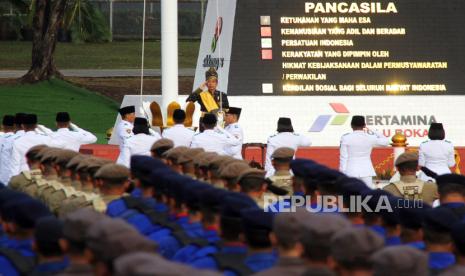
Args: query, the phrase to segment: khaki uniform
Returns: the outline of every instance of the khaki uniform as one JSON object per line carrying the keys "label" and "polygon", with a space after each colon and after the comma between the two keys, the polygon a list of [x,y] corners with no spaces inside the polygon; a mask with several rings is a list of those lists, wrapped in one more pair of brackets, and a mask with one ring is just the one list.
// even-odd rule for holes
{"label": "khaki uniform", "polygon": [[412,199],[423,200],[425,203],[432,204],[434,200],[438,199],[438,193],[436,184],[432,182],[425,182],[419,179],[415,176],[401,176],[401,180],[390,184],[382,189],[396,196],[401,197],[407,199]]}
{"label": "khaki uniform", "polygon": [[95,198],[91,201],[86,203],[84,206],[85,207],[90,207],[94,209],[96,211],[101,213],[105,213],[107,209],[107,205],[112,201],[121,198],[121,196],[119,195],[102,195]]}
{"label": "khaki uniform", "polygon": [[28,171],[24,171],[17,175],[11,178],[8,186],[12,189],[15,190],[20,191],[24,191],[24,188],[35,183],[36,180],[41,178],[42,177],[42,173],[39,169],[35,169],[35,170]]}
{"label": "khaki uniform", "polygon": [[270,178],[274,185],[287,191],[288,191],[289,196],[293,194],[292,181],[292,174],[288,170],[286,171],[278,171],[272,176]]}
{"label": "khaki uniform", "polygon": [[59,217],[63,217],[64,215],[72,212],[87,205],[95,199],[99,197],[99,195],[95,193],[91,193],[79,191],[75,191],[77,192],[62,201],[56,211]]}

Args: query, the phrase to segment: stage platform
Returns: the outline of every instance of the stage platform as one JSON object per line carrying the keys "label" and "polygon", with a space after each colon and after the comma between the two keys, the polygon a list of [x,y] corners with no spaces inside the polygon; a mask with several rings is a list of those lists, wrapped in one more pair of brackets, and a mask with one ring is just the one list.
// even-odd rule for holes
{"label": "stage platform", "polygon": [[[305,148],[299,148],[295,157],[304,158],[308,158],[314,160],[331,168],[338,169],[339,163],[339,147],[309,147]],[[95,144],[91,145],[85,145],[81,147],[80,152],[85,154],[89,154],[115,161],[118,157],[119,153],[119,148],[115,145],[100,145]],[[393,164],[393,148],[389,147],[384,148],[374,148],[372,155],[372,160],[377,171],[382,171],[392,168]],[[255,161],[262,165],[264,161],[265,153],[266,148],[256,145],[245,145],[243,151],[244,158],[249,161]],[[459,160],[465,155],[465,147],[455,147],[459,154]],[[465,163],[458,161],[458,166],[461,172],[465,172]]]}

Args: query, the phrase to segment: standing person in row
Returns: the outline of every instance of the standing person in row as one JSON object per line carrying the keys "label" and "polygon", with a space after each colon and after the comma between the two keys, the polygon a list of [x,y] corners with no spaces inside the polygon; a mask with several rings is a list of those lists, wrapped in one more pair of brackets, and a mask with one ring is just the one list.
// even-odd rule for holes
{"label": "standing person in row", "polygon": [[[455,164],[454,148],[453,144],[449,141],[445,139],[445,131],[441,123],[432,123],[429,129],[428,136],[429,140],[422,143],[419,148],[419,166],[427,168],[439,175],[451,173]],[[422,172],[420,174],[420,178],[425,181],[434,181]]]}
{"label": "standing person in row", "polygon": [[22,123],[26,114],[22,113],[16,113],[14,120],[14,124],[16,128],[14,134],[3,139],[1,147],[0,156],[1,171],[0,172],[0,183],[9,183],[10,179],[13,175],[11,175],[13,170],[11,160],[13,145],[14,141],[25,134]]}
{"label": "standing person in row", "polygon": [[[121,120],[116,127],[115,132],[114,130],[116,141],[116,142],[119,146],[121,152],[122,151],[124,143],[125,140],[133,136],[134,135],[133,130],[133,126],[136,115],[135,114],[135,106],[127,106],[120,109],[119,108],[119,112],[121,116]],[[119,163],[123,161],[118,160],[118,164]]]}
{"label": "standing person in row", "polygon": [[40,134],[35,131],[37,127],[38,120],[37,115],[33,114],[29,114],[24,117],[22,124],[25,131],[24,135],[14,140],[13,145],[11,157],[11,165],[10,177],[19,174],[20,172],[29,170],[25,155],[28,150],[34,146],[42,144],[47,145],[51,145],[53,140],[49,136],[42,134]]}
{"label": "standing person in row", "polygon": [[282,117],[278,119],[277,126],[277,132],[279,133],[273,135],[268,138],[267,145],[265,165],[265,170],[267,173],[267,177],[274,175],[274,169],[271,161],[271,157],[275,150],[282,147],[288,147],[293,149],[296,151],[298,147],[308,147],[312,145],[311,141],[308,137],[295,133],[292,124],[291,119]]}
{"label": "standing person in row", "polygon": [[162,134],[163,138],[169,139],[174,142],[174,147],[183,146],[188,147],[191,145],[192,139],[195,133],[195,132],[190,129],[185,127],[184,124],[186,117],[185,111],[181,109],[176,109],[173,114],[173,119],[176,124],[172,127],[165,129]]}
{"label": "standing person in row", "polygon": [[134,136],[127,138],[124,142],[117,163],[129,167],[130,165],[130,159],[132,155],[143,155],[150,156],[151,154],[150,150],[153,144],[162,137],[157,133],[151,134],[149,131],[148,121],[145,118],[137,117],[134,122],[134,126],[133,130]]}
{"label": "standing person in row", "polygon": [[231,153],[234,158],[243,160],[242,153],[242,147],[244,136],[242,127],[238,123],[242,109],[237,107],[230,107],[226,113],[225,120],[226,125],[225,130],[228,132],[241,142],[240,145],[234,146]]}
{"label": "standing person in row", "polygon": [[[15,117],[11,115],[5,115],[3,118],[2,124],[3,132],[4,132],[0,138],[0,182],[2,183],[6,183],[4,177],[4,172],[9,165],[9,161],[8,158],[3,158],[3,149],[5,144],[11,144],[12,139],[14,138],[15,132]],[[5,164],[2,163],[5,162]]]}
{"label": "standing person in row", "polygon": [[352,133],[348,133],[342,136],[340,146],[340,171],[349,176],[352,177],[358,178],[366,183],[368,187],[375,188],[371,179],[376,175],[371,159],[371,154],[373,147],[380,146],[389,146],[389,139],[379,132],[365,132],[366,126],[364,116],[353,116],[351,124],[353,131]]}
{"label": "standing person in row", "polygon": [[202,123],[205,130],[201,133],[196,134],[193,138],[191,148],[203,148],[207,152],[214,152],[221,155],[232,155],[231,152],[232,152],[231,148],[240,145],[241,143],[240,141],[227,132],[220,128],[215,128],[217,124],[217,119],[216,115],[211,113],[207,113],[202,119]]}
{"label": "standing person in row", "polygon": [[68,112],[58,112],[56,115],[56,119],[57,131],[50,135],[54,141],[54,145],[60,148],[67,149],[75,151],[79,151],[81,145],[94,143],[97,141],[97,137],[91,133],[85,130],[80,128],[72,122],[70,116]]}

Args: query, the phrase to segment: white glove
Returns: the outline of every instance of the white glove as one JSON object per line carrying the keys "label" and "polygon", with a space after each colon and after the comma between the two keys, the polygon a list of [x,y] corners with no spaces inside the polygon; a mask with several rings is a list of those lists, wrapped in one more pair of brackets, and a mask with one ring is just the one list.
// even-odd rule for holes
{"label": "white glove", "polygon": [[70,123],[70,129],[74,131],[77,131],[79,128],[77,125],[71,122]]}
{"label": "white glove", "polygon": [[36,131],[43,134],[48,135],[54,134],[52,130],[48,128],[43,125],[39,125],[41,124],[37,125]]}

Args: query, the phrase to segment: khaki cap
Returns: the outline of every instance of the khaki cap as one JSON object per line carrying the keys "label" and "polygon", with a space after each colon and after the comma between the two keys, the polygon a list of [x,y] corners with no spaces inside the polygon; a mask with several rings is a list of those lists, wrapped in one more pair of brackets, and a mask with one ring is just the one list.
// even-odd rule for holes
{"label": "khaki cap", "polygon": [[250,168],[250,169],[243,171],[241,175],[238,178],[238,182],[239,182],[246,178],[254,178],[261,179],[265,180],[265,171],[253,168]]}
{"label": "khaki cap", "polygon": [[224,166],[219,170],[219,174],[221,178],[229,179],[233,179],[237,178],[245,171],[251,168],[250,167],[246,162],[240,161],[236,161],[238,162],[231,162]]}
{"label": "khaki cap", "polygon": [[80,154],[79,153],[71,150],[62,150],[62,151],[57,153],[56,155],[55,162],[57,164],[63,165],[67,165],[68,162],[76,156]]}
{"label": "khaki cap", "polygon": [[70,213],[66,214],[63,219],[64,224],[63,229],[63,234],[65,238],[75,242],[85,242],[86,238],[86,233],[90,226],[96,222],[101,220],[107,217],[103,214],[95,211],[89,208],[83,208]]}
{"label": "khaki cap", "polygon": [[189,148],[182,146],[178,146],[180,147],[173,148],[167,151],[163,154],[163,157],[173,160],[176,162],[178,162],[177,161],[181,155],[183,155]]}
{"label": "khaki cap", "polygon": [[416,161],[418,161],[419,157],[418,153],[416,152],[404,152],[397,158],[395,162],[395,166],[397,166],[407,162]]}
{"label": "khaki cap", "polygon": [[97,259],[107,262],[111,262],[116,258],[122,255],[134,252],[155,252],[156,248],[156,244],[143,236],[133,227],[121,219],[104,218],[92,224],[86,233],[86,245],[94,254]]}
{"label": "khaki cap", "polygon": [[95,173],[94,178],[107,179],[121,179],[128,178],[130,174],[130,172],[128,168],[122,165],[111,163],[110,164],[106,164],[104,165]]}
{"label": "khaki cap", "polygon": [[358,228],[352,227],[348,227],[337,232],[331,239],[331,254],[337,262],[341,263],[342,262],[348,263],[361,260],[368,260],[372,255],[372,254],[384,247],[384,239],[380,235],[365,227]]}
{"label": "khaki cap", "polygon": [[205,152],[202,148],[192,148],[194,149],[189,149],[182,154],[178,159],[177,162],[178,164],[182,164],[190,162],[193,162],[194,158],[199,154]]}
{"label": "khaki cap", "polygon": [[[384,248],[373,255],[371,259],[373,261],[374,275],[380,276],[399,275],[428,275],[428,258],[427,254],[410,246],[403,245],[401,246],[392,246]],[[459,276],[464,274],[455,274]]]}
{"label": "khaki cap", "polygon": [[291,159],[294,157],[295,151],[294,149],[287,147],[279,147],[281,148],[276,149],[271,156],[272,159]]}
{"label": "khaki cap", "polygon": [[194,159],[194,164],[199,167],[208,167],[213,159],[219,155],[213,152],[203,152],[205,153],[198,154]]}
{"label": "khaki cap", "polygon": [[160,148],[164,147],[169,148],[173,148],[174,146],[174,142],[172,140],[164,138],[158,140],[152,145],[150,150],[153,151],[154,151]]}
{"label": "khaki cap", "polygon": [[78,154],[69,161],[66,166],[68,168],[66,169],[74,170],[78,166],[80,162],[84,160],[84,159],[91,158],[91,156],[89,155],[82,154]]}
{"label": "khaki cap", "polygon": [[210,161],[209,166],[208,166],[210,170],[217,170],[225,163],[231,163],[229,162],[237,160],[229,156],[218,155]]}

